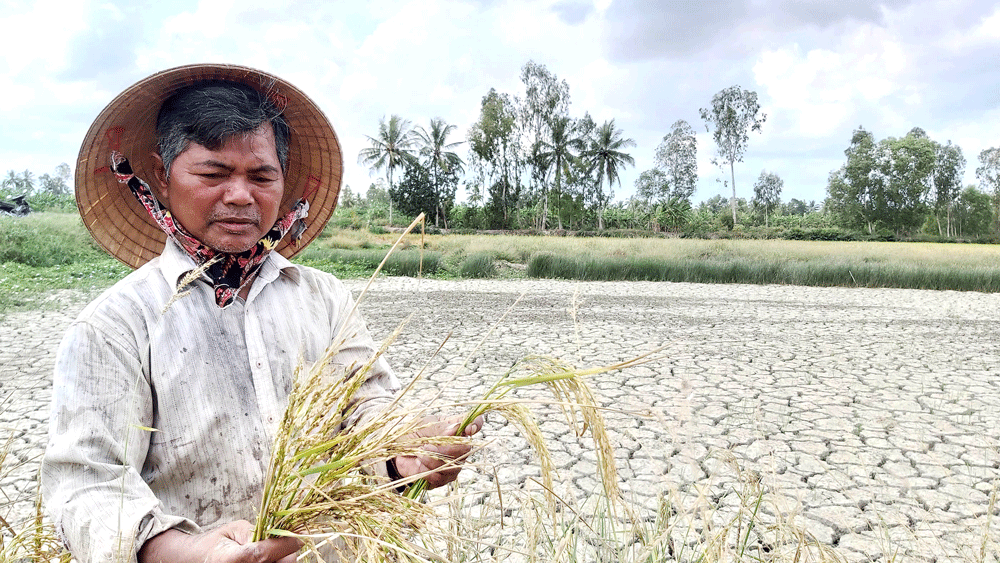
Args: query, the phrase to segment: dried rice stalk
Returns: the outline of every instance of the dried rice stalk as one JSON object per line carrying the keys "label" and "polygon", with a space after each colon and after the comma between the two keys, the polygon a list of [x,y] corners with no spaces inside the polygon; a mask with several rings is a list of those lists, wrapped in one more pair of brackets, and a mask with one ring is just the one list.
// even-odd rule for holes
{"label": "dried rice stalk", "polygon": [[[17,530],[4,519],[0,517],[0,562],[52,562],[67,563],[72,559],[57,537],[53,526],[44,520],[41,502],[41,495],[40,490],[36,492],[35,513],[33,518],[25,523],[23,529]],[[9,442],[0,455],[0,468],[9,448]],[[4,538],[4,528],[13,535],[8,543]]]}
{"label": "dried rice stalk", "polygon": [[325,357],[306,370],[300,366],[284,417],[277,432],[253,539],[258,540],[271,536],[296,535],[310,542],[333,535],[340,535],[353,555],[380,562],[392,552],[404,559],[417,557],[408,539],[414,530],[424,529],[431,512],[429,508],[396,492],[395,485],[372,474],[371,466],[400,455],[418,455],[425,443],[444,444],[457,442],[461,438],[443,437],[439,439],[415,438],[414,434],[419,428],[418,419],[395,404],[344,431],[344,423],[354,410],[352,398],[388,345],[391,339],[365,364],[344,369],[329,366],[337,347],[333,345]]}
{"label": "dried rice stalk", "polygon": [[[388,346],[399,333],[401,326],[365,364],[343,367],[332,364],[346,336],[340,333],[323,356],[309,368],[300,365],[294,375],[294,385],[273,446],[253,540],[258,541],[270,536],[292,535],[302,538],[309,545],[338,535],[355,557],[373,561],[390,559],[425,561],[420,548],[407,540],[414,530],[425,528],[431,509],[397,493],[395,486],[372,474],[372,466],[398,456],[425,453],[419,448],[425,444],[453,444],[463,439],[452,437],[415,439],[419,418],[397,405],[399,398],[376,416],[366,418],[345,431],[345,422],[354,411],[353,397]],[[422,215],[404,232],[404,236],[421,220]],[[378,275],[381,265],[372,278]]]}
{"label": "dried rice stalk", "polygon": [[[509,393],[520,388],[543,384],[552,392],[569,423],[581,437],[588,429],[596,447],[599,475],[607,498],[620,503],[622,497],[618,484],[613,448],[601,413],[602,409],[586,381],[587,377],[629,367],[649,361],[655,352],[650,352],[634,359],[607,366],[579,370],[557,359],[540,356],[529,356],[517,364],[490,388],[469,412],[460,425],[456,435],[461,436],[465,430],[476,418],[489,412],[497,412],[520,429],[539,458],[543,483],[553,510],[557,501],[552,493],[554,469],[551,458],[534,417],[522,403],[508,399]],[[421,478],[409,488],[406,495],[414,499],[420,498],[426,488],[427,482]]]}

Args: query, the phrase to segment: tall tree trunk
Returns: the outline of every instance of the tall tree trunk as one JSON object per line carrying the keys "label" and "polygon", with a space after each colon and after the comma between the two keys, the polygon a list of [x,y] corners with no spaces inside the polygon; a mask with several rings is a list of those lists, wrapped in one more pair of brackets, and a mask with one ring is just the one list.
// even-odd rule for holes
{"label": "tall tree trunk", "polygon": [[557,172],[556,185],[559,197],[556,201],[557,203],[556,207],[557,223],[559,230],[563,230],[563,226],[561,218],[561,194],[561,173],[560,168],[557,168]]}
{"label": "tall tree trunk", "polygon": [[544,231],[547,229],[548,200],[549,196],[549,190],[547,184],[544,188],[545,192],[543,200],[543,204],[541,222],[541,230]]}
{"label": "tall tree trunk", "polygon": [[391,168],[388,175],[389,185],[388,195],[389,211],[389,226],[393,225],[392,224],[393,208],[392,199],[392,193],[391,195],[393,185],[392,182],[392,175]]}
{"label": "tall tree trunk", "polygon": [[946,222],[947,226],[948,236],[956,237],[954,230],[952,222],[953,201],[949,201],[947,209]]}
{"label": "tall tree trunk", "polygon": [[604,206],[600,201],[603,197],[603,180],[601,177],[598,187],[598,230],[604,230],[604,222],[603,218]]}
{"label": "tall tree trunk", "polygon": [[734,165],[732,161],[730,162],[731,168],[732,190],[731,206],[733,225],[735,227],[737,221],[736,202],[736,189],[735,184]]}

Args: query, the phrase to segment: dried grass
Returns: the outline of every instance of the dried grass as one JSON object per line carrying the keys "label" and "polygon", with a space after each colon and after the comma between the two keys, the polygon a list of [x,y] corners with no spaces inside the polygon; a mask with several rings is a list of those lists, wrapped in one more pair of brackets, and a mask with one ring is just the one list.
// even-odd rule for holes
{"label": "dried grass", "polygon": [[[0,514],[0,563],[26,562],[49,562],[53,561],[68,562],[70,557],[56,536],[54,527],[43,518],[40,490],[35,491],[35,513],[27,522],[8,522],[9,514]],[[0,448],[0,477],[12,468],[7,462],[14,440],[13,432]],[[5,498],[5,504],[10,505],[10,499],[0,490],[0,497]],[[5,406],[0,403],[0,410]]]}

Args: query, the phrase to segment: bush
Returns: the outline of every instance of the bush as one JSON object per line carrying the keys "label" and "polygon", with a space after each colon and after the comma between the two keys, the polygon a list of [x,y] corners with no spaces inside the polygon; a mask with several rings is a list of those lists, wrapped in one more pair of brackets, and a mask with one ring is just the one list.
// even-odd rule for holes
{"label": "bush", "polygon": [[363,225],[363,220],[357,213],[350,211],[341,212],[338,210],[331,218],[325,227],[324,231],[329,228],[350,229],[360,229]]}
{"label": "bush", "polygon": [[782,237],[788,240],[803,240],[826,241],[853,241],[858,240],[858,236],[852,232],[830,227],[831,228],[818,228],[812,229],[792,228],[785,231]]}
{"label": "bush", "polygon": [[75,196],[71,194],[34,193],[26,198],[32,212],[76,213],[77,211]]}
{"label": "bush", "polygon": [[882,229],[869,235],[863,236],[861,240],[876,242],[894,242],[898,240],[896,234],[891,231],[884,229]]}
{"label": "bush", "polygon": [[468,230],[473,231],[487,228],[488,223],[485,211],[482,207],[472,207],[462,204],[457,204],[451,210],[450,215],[449,226],[454,230]]}
{"label": "bush", "polygon": [[[362,271],[374,271],[385,257],[387,250],[380,249],[358,250],[350,250],[331,248],[323,248],[312,244],[299,255],[299,260],[324,270],[324,264],[339,264],[350,265]],[[407,276],[415,277],[421,274],[432,274],[437,272],[441,267],[443,256],[440,252],[421,252],[417,250],[403,250],[393,253],[387,260],[382,271],[388,275]]]}
{"label": "bush", "polygon": [[718,220],[721,224],[727,231],[731,231],[735,227],[732,214],[730,210],[724,210],[718,214]]}
{"label": "bush", "polygon": [[767,260],[739,257],[715,259],[667,259],[643,257],[630,258],[612,257],[569,257],[541,251],[530,257],[527,272],[529,277],[593,281],[600,280],[663,281],[701,283],[787,284],[809,286],[886,287],[921,289],[995,292],[1000,290],[1000,276],[994,267],[973,268],[948,266],[916,266],[901,264],[888,265],[862,262],[793,262],[785,260]]}
{"label": "bush", "polygon": [[0,217],[0,262],[13,262],[36,267],[46,267],[101,260],[107,258],[107,254],[93,240],[77,215],[54,213],[33,213],[25,217]]}
{"label": "bush", "polygon": [[497,274],[497,269],[494,257],[489,252],[479,252],[466,257],[460,265],[460,276],[467,278],[488,278],[493,277]]}

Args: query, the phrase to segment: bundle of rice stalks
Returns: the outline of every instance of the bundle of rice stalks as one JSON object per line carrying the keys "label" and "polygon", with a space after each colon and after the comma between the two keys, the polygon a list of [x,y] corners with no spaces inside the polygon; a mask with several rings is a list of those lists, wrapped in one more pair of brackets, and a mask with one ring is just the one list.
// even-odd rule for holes
{"label": "bundle of rice stalks", "polygon": [[604,367],[577,370],[553,358],[530,357],[517,364],[474,403],[455,436],[418,437],[422,410],[399,406],[413,382],[379,415],[345,429],[345,422],[353,411],[350,400],[388,345],[388,341],[366,364],[343,371],[328,366],[337,349],[333,347],[311,369],[299,371],[274,447],[254,539],[290,534],[313,542],[338,535],[352,555],[370,561],[397,560],[423,560],[430,556],[418,544],[432,544],[435,536],[444,535],[433,524],[434,509],[419,501],[427,487],[425,478],[411,478],[412,483],[403,495],[397,493],[398,484],[373,476],[372,465],[405,455],[429,455],[423,446],[461,443],[465,428],[485,413],[496,412],[517,427],[536,453],[552,516],[556,511],[553,478],[556,472],[538,424],[525,401],[508,396],[515,389],[538,385],[547,387],[579,436],[589,430],[597,450],[598,470],[607,498],[621,502],[612,447],[598,403],[584,378],[644,362],[645,357]]}
{"label": "bundle of rice stalks", "polygon": [[[338,549],[347,549],[357,558],[367,561],[425,560],[421,548],[409,541],[415,530],[426,530],[430,508],[397,493],[398,484],[377,476],[376,466],[398,456],[427,455],[423,445],[451,445],[465,440],[457,437],[417,438],[423,420],[415,410],[399,407],[398,402],[417,379],[389,405],[374,416],[366,417],[347,428],[346,423],[355,410],[354,396],[388,346],[400,332],[402,325],[365,364],[343,367],[333,363],[347,335],[339,334],[320,359],[310,367],[300,365],[296,371],[285,414],[276,434],[253,538],[255,542],[270,536],[296,536],[313,546],[339,538]],[[418,217],[406,232],[410,231],[422,217]]]}
{"label": "bundle of rice stalks", "polygon": [[[454,436],[420,437],[422,408],[403,408],[400,401],[420,378],[420,374],[379,414],[345,427],[354,409],[353,397],[387,347],[399,333],[401,326],[365,364],[340,368],[332,363],[344,338],[340,334],[321,359],[309,368],[299,366],[284,418],[277,432],[253,540],[260,540],[270,536],[293,535],[313,544],[337,537],[354,558],[369,561],[424,560],[435,557],[414,542],[427,545],[446,533],[434,530],[432,508],[419,501],[428,484],[420,474],[401,484],[410,484],[405,494],[397,494],[397,484],[375,476],[372,467],[400,456],[432,455],[423,446],[444,446],[467,442],[463,431],[481,415],[495,411],[519,428],[538,456],[553,517],[556,503],[552,479],[555,469],[538,425],[524,401],[508,397],[514,389],[543,384],[556,396],[556,402],[580,436],[589,429],[597,449],[599,474],[609,498],[620,499],[612,448],[598,403],[585,380],[587,376],[625,368],[647,360],[647,356],[609,366],[579,370],[553,358],[529,357],[512,368],[473,405]],[[363,299],[367,286],[356,301]]]}
{"label": "bundle of rice stalks", "polygon": [[425,529],[431,512],[425,505],[397,493],[396,484],[376,475],[375,466],[397,456],[427,454],[420,446],[430,443],[438,445],[452,444],[462,439],[453,437],[416,438],[421,425],[420,417],[394,403],[380,412],[345,429],[345,424],[354,411],[353,397],[387,346],[388,342],[363,365],[344,368],[330,364],[340,347],[331,346],[326,355],[309,369],[299,368],[285,414],[277,433],[254,534],[254,541],[271,536],[293,535],[313,544],[338,537],[353,555],[367,561],[400,560],[425,560],[418,553],[423,550],[409,541],[415,531]]}

